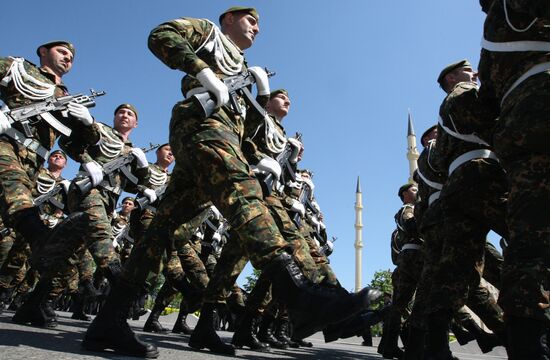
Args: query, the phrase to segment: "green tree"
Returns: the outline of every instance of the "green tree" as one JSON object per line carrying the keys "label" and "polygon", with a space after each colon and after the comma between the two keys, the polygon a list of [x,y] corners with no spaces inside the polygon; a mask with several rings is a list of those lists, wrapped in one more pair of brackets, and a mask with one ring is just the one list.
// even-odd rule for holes
{"label": "green tree", "polygon": [[243,286],[245,290],[249,293],[251,292],[255,285],[258,278],[261,273],[261,271],[256,269],[253,269],[253,273],[245,278],[246,282]]}

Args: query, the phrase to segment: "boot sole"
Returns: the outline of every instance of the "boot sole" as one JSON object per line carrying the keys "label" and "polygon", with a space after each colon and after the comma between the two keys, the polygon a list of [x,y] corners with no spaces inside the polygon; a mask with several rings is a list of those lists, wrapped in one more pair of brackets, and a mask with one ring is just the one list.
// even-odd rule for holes
{"label": "boot sole", "polygon": [[88,351],[97,352],[101,352],[114,353],[118,355],[123,355],[136,357],[149,358],[158,358],[159,354],[158,350],[150,351],[143,353],[137,353],[129,351],[125,351],[124,349],[120,349],[115,346],[109,343],[100,341],[91,341],[85,339],[82,344],[82,348]]}

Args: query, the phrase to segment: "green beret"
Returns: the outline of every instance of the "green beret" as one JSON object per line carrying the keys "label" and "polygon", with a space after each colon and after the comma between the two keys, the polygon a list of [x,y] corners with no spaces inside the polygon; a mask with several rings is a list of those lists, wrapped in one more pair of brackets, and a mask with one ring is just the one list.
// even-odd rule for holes
{"label": "green beret", "polygon": [[425,137],[436,128],[437,128],[437,125],[434,125],[430,127],[425,131],[424,132],[420,138],[420,141],[421,143],[424,147],[428,145],[423,143],[425,142],[423,141],[424,137]]}
{"label": "green beret", "polygon": [[158,152],[159,150],[166,146],[170,146],[170,143],[168,142],[166,143],[165,143],[157,147],[156,151]]}
{"label": "green beret", "polygon": [[114,112],[114,115],[121,109],[125,108],[131,110],[135,115],[137,120],[138,116],[138,114],[137,110],[133,105],[126,103],[124,104],[122,104],[117,107]]}
{"label": "green beret", "polygon": [[445,76],[454,70],[459,68],[466,67],[471,67],[471,65],[468,60],[465,59],[451,64],[447,66],[442,70],[437,79],[437,81],[441,87],[443,87],[443,83]]}
{"label": "green beret", "polygon": [[57,45],[61,45],[67,48],[73,55],[74,58],[75,54],[75,48],[73,44],[67,41],[61,40],[55,40],[57,41],[53,41],[40,45],[36,50],[37,55],[40,57],[40,54],[39,49],[42,47],[49,49]]}
{"label": "green beret", "polygon": [[220,15],[219,19],[219,23],[221,24],[223,19],[224,18],[226,14],[231,13],[239,12],[243,12],[247,13],[251,15],[258,21],[259,21],[259,15],[256,9],[252,7],[237,6],[233,6],[228,9]]}
{"label": "green beret", "polygon": [[288,96],[288,91],[284,89],[279,89],[272,91],[270,94],[270,98],[271,98],[281,93],[287,96],[288,98],[289,94]]}
{"label": "green beret", "polygon": [[408,183],[406,184],[401,186],[398,191],[398,196],[402,201],[403,199],[402,193],[406,191],[410,188],[414,186],[416,186],[416,184],[412,183]]}
{"label": "green beret", "polygon": [[135,198],[133,197],[128,196],[128,197],[123,198],[122,202],[120,203],[123,203],[128,200],[133,201],[131,202],[135,202]]}
{"label": "green beret", "polygon": [[66,160],[68,159],[66,153],[64,151],[57,149],[59,150],[56,150],[50,153],[50,157],[56,154],[61,154],[65,159]]}

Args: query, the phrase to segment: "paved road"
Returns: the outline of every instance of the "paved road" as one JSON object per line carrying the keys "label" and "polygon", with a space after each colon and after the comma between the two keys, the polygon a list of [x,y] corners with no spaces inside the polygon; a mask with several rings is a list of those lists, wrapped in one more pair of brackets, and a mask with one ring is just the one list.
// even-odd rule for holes
{"label": "paved road", "polygon": [[[12,311],[5,311],[0,317],[0,360],[26,360],[37,359],[54,360],[79,359],[87,360],[110,359],[135,359],[131,357],[117,356],[111,353],[92,353],[81,350],[80,343],[88,323],[70,319],[70,314],[61,312],[59,319],[59,326],[55,329],[44,329],[17,325],[11,322]],[[237,350],[237,358],[256,360],[281,359],[336,359],[347,360],[360,359],[369,360],[383,358],[376,353],[376,348],[361,346],[361,338],[351,338],[327,344],[323,342],[321,334],[317,334],[308,339],[314,344],[313,348],[278,350],[266,354],[244,350]],[[175,334],[159,335],[140,332],[142,338],[155,344],[160,348],[160,360],[186,359],[193,360],[228,359],[228,357],[213,355],[207,352],[198,352],[191,349],[187,346],[188,336],[180,336]],[[506,359],[504,348],[497,348],[489,354],[481,355],[476,345],[461,347],[456,344],[452,344],[454,353],[462,360],[496,360]],[[175,314],[161,317],[161,323],[167,327],[171,327],[175,320]],[[142,317],[139,321],[130,321],[132,328],[137,331],[141,330],[146,317]],[[228,332],[219,332],[224,339],[229,340],[232,334]],[[194,326],[194,320],[190,320],[190,325]]]}

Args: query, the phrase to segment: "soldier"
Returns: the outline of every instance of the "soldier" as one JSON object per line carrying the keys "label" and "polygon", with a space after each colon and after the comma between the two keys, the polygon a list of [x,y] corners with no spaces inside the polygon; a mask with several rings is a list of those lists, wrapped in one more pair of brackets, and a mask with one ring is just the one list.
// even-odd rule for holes
{"label": "soldier", "polygon": [[550,222],[547,217],[550,205],[550,154],[548,144],[550,127],[547,121],[550,77],[549,58],[550,30],[549,26],[550,14],[548,4],[541,0],[527,1],[508,0],[504,1],[481,1],[482,8],[487,13],[479,67],[481,83],[480,96],[488,101],[496,103],[500,111],[494,129],[493,141],[495,150],[505,170],[510,192],[507,210],[507,219],[510,235],[505,253],[499,302],[504,310],[508,337],[508,355],[510,359],[549,359],[550,351],[547,340],[550,321],[549,281],[550,277]]}
{"label": "soldier", "polygon": [[[464,306],[470,290],[478,287],[482,276],[484,249],[488,232],[492,230],[506,237],[507,230],[504,218],[506,195],[506,181],[504,172],[489,144],[484,140],[490,130],[489,125],[496,117],[495,108],[478,97],[477,74],[466,59],[452,64],[443,69],[438,78],[438,82],[447,95],[440,108],[436,154],[434,158],[434,166],[447,172],[447,178],[443,186],[439,197],[444,217],[442,255],[434,275],[430,294],[430,314],[428,318],[428,325],[431,339],[432,351],[442,357],[451,357],[446,334],[452,313]],[[499,336],[504,336],[501,316],[484,318],[484,322]],[[494,305],[494,314],[500,314],[501,309]]]}
{"label": "soldier", "polygon": [[384,325],[384,346],[377,351],[382,354],[384,358],[402,357],[403,352],[398,346],[398,340],[401,329],[402,318],[406,318],[409,314],[408,305],[412,301],[422,269],[423,263],[423,258],[421,250],[423,241],[420,237],[417,230],[417,224],[414,211],[417,200],[417,193],[418,189],[415,183],[409,183],[399,187],[398,196],[404,204],[395,215],[395,220],[398,232],[396,233],[398,239],[399,253],[397,260],[397,269],[398,275],[393,285],[393,295],[392,306]]}
{"label": "soldier", "polygon": [[[171,68],[185,71],[188,75],[183,79],[182,90],[188,99],[177,103],[173,109],[170,130],[170,142],[176,161],[171,181],[150,230],[156,227],[155,223],[167,222],[168,226],[159,226],[173,233],[182,222],[192,219],[201,205],[211,200],[226,218],[240,239],[254,266],[269,274],[278,290],[285,290],[278,295],[296,309],[307,302],[309,311],[296,320],[302,320],[304,332],[309,334],[335,319],[352,314],[363,308],[367,294],[337,296],[311,286],[288,253],[289,246],[277,229],[274,221],[262,201],[261,187],[251,172],[240,148],[244,117],[239,114],[245,110],[243,98],[237,99],[237,109],[227,105],[229,95],[227,87],[220,79],[246,71],[243,52],[252,45],[259,31],[258,14],[254,8],[233,7],[220,16],[221,30],[209,20],[182,18],[162,24],[150,33],[149,47],[157,57]],[[125,305],[137,292],[150,268],[157,266],[163,252],[172,247],[165,241],[171,237],[165,232],[147,238],[147,244],[134,249],[126,267],[125,280],[115,286],[105,306],[89,328],[83,343],[84,347],[93,350],[114,348],[116,352],[141,356],[157,357],[159,353],[153,345],[140,342],[125,322]],[[201,319],[195,331],[203,334],[200,341],[191,341],[190,346],[199,349],[206,348],[228,354],[234,354],[234,348],[223,343],[212,329],[214,305],[206,303],[202,308]],[[193,95],[206,92],[213,93],[217,107],[213,114],[205,118],[193,99]],[[259,94],[265,101],[269,92],[267,75],[257,68],[252,71],[257,81]]]}
{"label": "soldier", "polygon": [[[43,163],[49,156],[49,152],[61,130],[68,135],[67,130],[72,130],[72,136],[77,136],[82,143],[91,144],[98,140],[98,130],[91,115],[85,106],[74,102],[68,105],[68,117],[55,113],[40,114],[42,119],[25,126],[18,122],[12,125],[4,112],[0,111],[0,171],[0,182],[2,189],[0,200],[3,222],[7,226],[12,228],[33,247],[48,236],[49,229],[40,218],[38,208],[34,207],[32,193],[39,170]],[[12,110],[50,98],[68,95],[67,89],[61,78],[71,70],[75,53],[74,45],[66,41],[54,41],[39,46],[36,52],[40,59],[40,67],[22,58],[0,58],[0,99]],[[47,320],[43,313],[38,322],[43,323]]]}
{"label": "soldier", "polygon": [[121,263],[124,263],[129,256],[134,240],[130,234],[131,223],[130,218],[131,214],[135,207],[135,197],[126,197],[122,200],[121,209],[118,213],[114,213],[111,223],[113,240],[113,245],[115,249],[119,254]]}
{"label": "soldier", "polygon": [[[121,104],[114,110],[114,128],[102,123],[95,123],[99,129],[99,139],[92,146],[86,146],[79,142],[71,139],[61,139],[60,145],[71,157],[83,160],[81,171],[71,186],[68,198],[68,208],[73,213],[81,213],[84,220],[77,221],[71,232],[64,228],[56,227],[56,238],[46,243],[41,249],[38,262],[47,266],[40,270],[42,277],[31,297],[19,308],[14,317],[20,323],[34,322],[39,308],[49,290],[53,278],[63,272],[72,265],[70,259],[79,247],[86,244],[98,267],[111,283],[114,283],[120,272],[120,259],[113,246],[112,239],[111,217],[122,189],[128,192],[140,192],[154,199],[156,195],[153,190],[146,188],[148,169],[148,162],[142,150],[132,146],[129,136],[138,123],[137,110],[130,104]],[[133,173],[138,183],[134,184],[121,168],[105,176],[102,166],[113,160],[131,154],[133,157],[127,173]],[[90,192],[81,192],[77,184],[82,180],[89,180],[91,184]]]}

